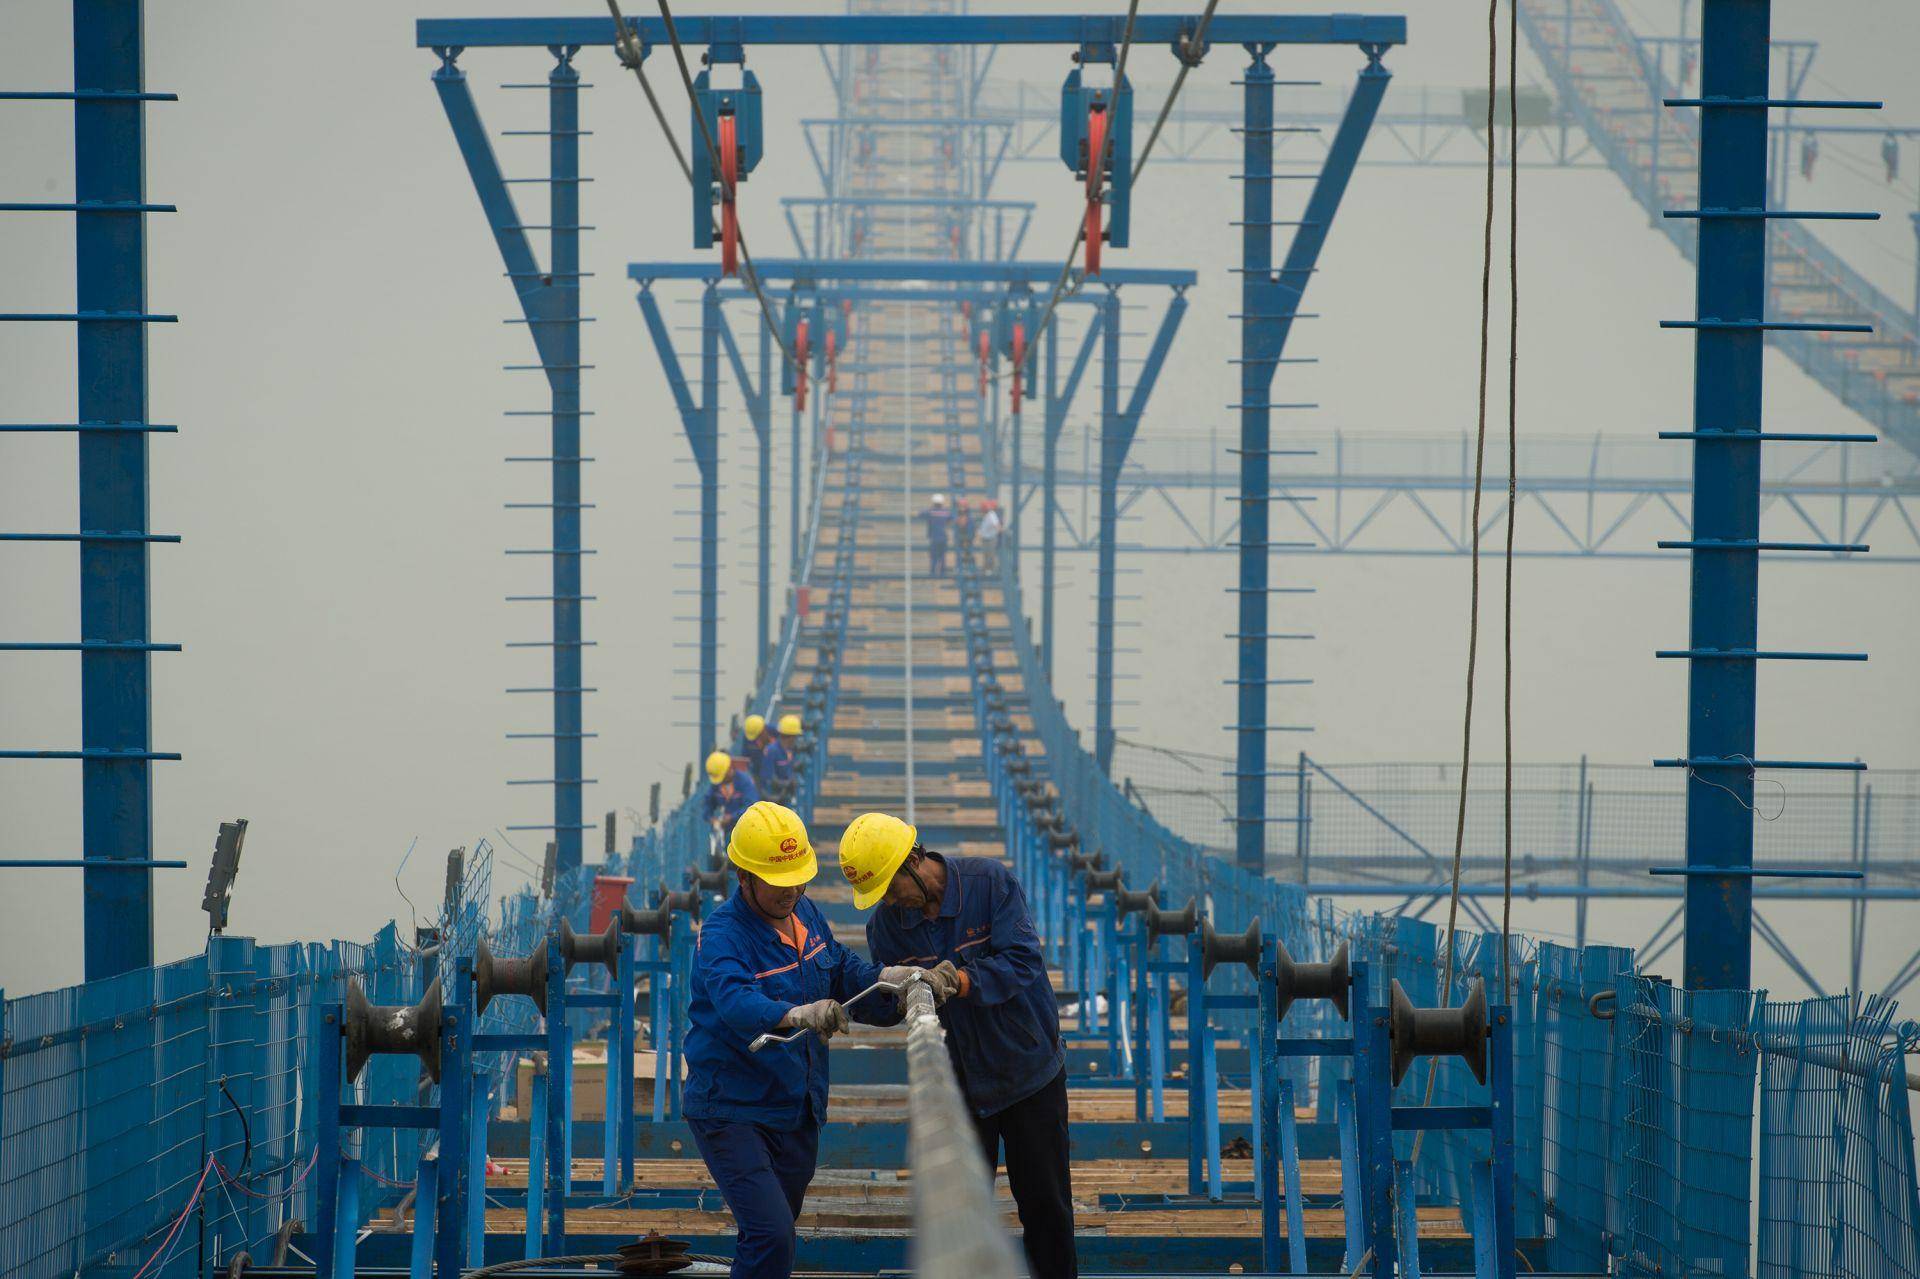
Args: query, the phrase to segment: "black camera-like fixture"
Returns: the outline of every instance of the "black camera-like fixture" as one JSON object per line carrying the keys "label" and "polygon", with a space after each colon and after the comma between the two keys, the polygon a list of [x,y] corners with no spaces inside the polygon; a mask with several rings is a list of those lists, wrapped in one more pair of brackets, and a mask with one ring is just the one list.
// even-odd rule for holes
{"label": "black camera-like fixture", "polygon": [[1276,939],[1276,968],[1275,979],[1278,992],[1277,1018],[1283,1021],[1292,1003],[1298,999],[1324,998],[1331,1000],[1343,1020],[1348,1019],[1351,976],[1347,943],[1342,940],[1331,961],[1323,963],[1297,963],[1291,958],[1283,942]]}
{"label": "black camera-like fixture", "polygon": [[437,977],[429,986],[417,1005],[371,1005],[358,978],[351,978],[348,984],[344,1008],[345,1074],[348,1082],[358,1079],[369,1058],[375,1055],[410,1055],[419,1058],[432,1082],[436,1083],[441,1079],[441,1034],[443,1014],[442,989]]}
{"label": "black camera-like fixture", "polygon": [[1463,1004],[1455,1008],[1415,1008],[1397,979],[1391,982],[1389,1017],[1391,1040],[1391,1079],[1396,1086],[1400,1083],[1417,1056],[1457,1056],[1464,1060],[1478,1083],[1485,1084],[1489,1018],[1484,979],[1476,977]]}
{"label": "black camera-like fixture", "polygon": [[528,956],[510,959],[495,958],[484,936],[477,942],[473,962],[476,1013],[483,1013],[493,998],[503,995],[521,995],[530,998],[544,1016],[546,1009],[548,968],[546,945],[538,944]]}

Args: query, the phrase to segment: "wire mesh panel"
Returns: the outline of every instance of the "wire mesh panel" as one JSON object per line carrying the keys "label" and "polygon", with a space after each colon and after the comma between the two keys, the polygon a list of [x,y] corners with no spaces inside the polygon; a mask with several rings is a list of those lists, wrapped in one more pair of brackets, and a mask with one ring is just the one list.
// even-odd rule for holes
{"label": "wire mesh panel", "polygon": [[1623,1063],[1614,1029],[1627,1023],[1604,1013],[1618,977],[1633,971],[1630,949],[1592,946],[1580,951],[1543,942],[1539,950],[1538,1018],[1540,1027],[1542,1206],[1549,1265],[1558,1271],[1604,1270],[1611,1240],[1620,1234],[1623,1220],[1616,1106]]}
{"label": "wire mesh panel", "polygon": [[1701,1273],[1729,1276],[1749,1275],[1750,1182],[1757,1051],[1752,1034],[1756,995],[1747,991],[1684,991],[1650,978],[1630,977],[1619,985],[1619,1017],[1627,1019],[1626,1128],[1628,1230],[1622,1259],[1628,1274],[1662,1275]]}
{"label": "wire mesh panel", "polygon": [[1759,1195],[1758,1274],[1766,1279],[1863,1279],[1869,1276],[1910,1277],[1920,1274],[1920,1214],[1916,1212],[1913,1133],[1907,1101],[1903,1044],[1891,1027],[1892,1003],[1849,994],[1786,1004],[1769,1003],[1763,1009]]}

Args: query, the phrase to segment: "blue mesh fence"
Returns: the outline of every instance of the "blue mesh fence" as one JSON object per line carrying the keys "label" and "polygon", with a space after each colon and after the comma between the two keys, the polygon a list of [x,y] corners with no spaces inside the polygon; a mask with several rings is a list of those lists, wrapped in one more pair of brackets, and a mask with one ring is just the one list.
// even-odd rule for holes
{"label": "blue mesh fence", "polygon": [[1920,1274],[1920,1212],[1914,1181],[1914,1141],[1906,1095],[1905,1045],[1892,1025],[1893,1007],[1889,1001],[1841,995],[1795,1003],[1766,1003],[1761,1015],[1761,1071],[1758,1275],[1765,1279],[1864,1279],[1868,1276],[1911,1277]]}

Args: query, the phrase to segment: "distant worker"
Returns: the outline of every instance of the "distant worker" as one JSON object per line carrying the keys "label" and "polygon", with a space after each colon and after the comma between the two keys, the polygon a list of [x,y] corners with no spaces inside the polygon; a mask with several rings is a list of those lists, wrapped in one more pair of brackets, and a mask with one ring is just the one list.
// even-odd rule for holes
{"label": "distant worker", "polygon": [[998,543],[1003,529],[996,500],[988,500],[976,534],[981,566],[991,572],[997,568]]}
{"label": "distant worker", "polygon": [[[790,803],[796,788],[800,744],[803,728],[799,714],[787,713],[778,720],[779,737],[774,746],[780,753],[780,764],[770,770],[774,785],[772,791],[773,797],[783,803]],[[770,748],[768,759],[773,758]]]}
{"label": "distant worker", "polygon": [[755,779],[762,794],[782,804],[790,803],[794,770],[793,753],[785,742],[768,731],[764,736],[755,770]]}
{"label": "distant worker", "polygon": [[949,533],[953,513],[947,508],[945,494],[935,494],[923,516],[927,524],[930,561],[930,577],[939,578],[945,576]]}
{"label": "distant worker", "polygon": [[759,714],[747,714],[742,723],[742,734],[744,741],[744,753],[748,761],[749,770],[763,794],[767,791],[763,780],[762,757],[766,745],[774,739],[768,731],[765,718]]}
{"label": "distant worker", "polygon": [[958,992],[940,1011],[951,1056],[990,1170],[998,1165],[1004,1148],[1006,1171],[1024,1231],[1025,1249],[1032,1279],[1074,1279],[1077,1274],[1069,1147],[1066,1072],[1055,995],[1022,889],[1007,867],[995,858],[947,856],[922,848],[915,826],[877,811],[859,816],[847,827],[839,847],[840,866],[862,911],[880,904],[867,923],[868,949],[876,962],[934,964],[934,974],[953,974]]}
{"label": "distant worker", "polygon": [[[801,819],[792,810],[763,800],[747,809],[734,828],[726,853],[737,872],[737,892],[705,920],[695,952],[689,1002],[684,1112],[703,1159],[734,1217],[738,1231],[732,1279],[788,1279],[796,1253],[795,1223],[816,1168],[819,1130],[827,1112],[829,1084],[828,1038],[849,1027],[850,1016],[875,1025],[898,1020],[897,1002],[888,995],[871,996],[850,1010],[841,1003],[878,981],[901,982],[917,974],[929,977],[937,1000],[953,993],[953,981],[917,968],[871,964],[835,941],[823,912],[802,891],[817,872],[816,857]],[[797,1029],[812,1032],[753,1054],[748,1045],[762,1033]]]}
{"label": "distant worker", "polygon": [[711,786],[706,799],[706,813],[711,824],[724,837],[729,835],[740,816],[759,799],[758,790],[751,776],[726,751],[716,750],[706,758],[705,767]]}

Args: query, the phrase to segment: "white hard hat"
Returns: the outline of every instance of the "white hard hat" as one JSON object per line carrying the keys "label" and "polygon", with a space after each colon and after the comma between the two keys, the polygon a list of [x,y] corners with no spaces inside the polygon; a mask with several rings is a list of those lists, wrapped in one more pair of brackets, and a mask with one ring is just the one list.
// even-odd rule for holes
{"label": "white hard hat", "polygon": [[932,504],[936,506],[943,506],[946,502],[946,498],[944,494],[935,494],[932,498]]}

